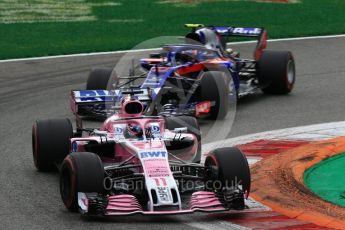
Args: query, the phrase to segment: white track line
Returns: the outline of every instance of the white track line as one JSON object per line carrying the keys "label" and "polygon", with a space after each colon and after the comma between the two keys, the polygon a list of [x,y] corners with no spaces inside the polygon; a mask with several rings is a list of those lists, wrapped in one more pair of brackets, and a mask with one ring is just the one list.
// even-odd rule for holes
{"label": "white track line", "polygon": [[183,224],[185,224],[194,228],[196,228],[202,230],[246,230],[250,229],[236,224],[232,224],[231,222],[225,221],[216,220],[212,222],[207,221],[201,222],[183,222]]}
{"label": "white track line", "polygon": [[258,140],[264,139],[267,140],[321,140],[333,138],[341,136],[345,136],[345,121],[336,122],[326,123],[304,126],[276,130],[246,135],[215,142],[209,143],[203,145],[203,152],[208,152],[216,148],[223,147],[227,147],[244,144]]}
{"label": "white track line", "polygon": [[65,58],[76,57],[80,57],[93,56],[102,55],[121,54],[138,52],[153,51],[155,51],[159,49],[160,48],[152,48],[150,49],[140,49],[126,50],[118,51],[100,52],[84,53],[76,54],[64,55],[48,56],[38,57],[26,58],[10,59],[0,60],[0,63],[12,62],[23,61],[45,60],[48,59]]}
{"label": "white track line", "polygon": [[[65,55],[47,56],[40,57],[26,58],[10,59],[0,60],[0,63],[14,62],[21,61],[32,61],[37,60],[54,59],[58,58],[79,57],[92,56],[103,55],[120,54],[137,52],[154,51],[160,49],[158,48],[152,48],[150,49],[144,49],[115,51],[103,52],[82,53],[76,54]],[[345,37],[345,34],[341,34],[339,35],[333,35],[319,36],[301,37],[289,38],[273,39],[269,39],[268,42],[292,41],[301,40],[323,39],[336,38],[341,38]],[[244,41],[242,42],[238,42],[226,43],[230,45],[234,45],[247,44],[256,43],[256,41]]]}

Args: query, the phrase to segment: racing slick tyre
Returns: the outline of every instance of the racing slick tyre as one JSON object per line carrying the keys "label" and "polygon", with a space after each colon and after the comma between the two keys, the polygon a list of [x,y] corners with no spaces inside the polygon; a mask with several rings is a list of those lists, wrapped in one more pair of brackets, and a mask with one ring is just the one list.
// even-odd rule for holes
{"label": "racing slick tyre", "polygon": [[213,120],[220,119],[224,119],[227,114],[228,110],[229,102],[229,90],[226,83],[226,77],[224,72],[218,71],[209,71],[204,73],[201,80],[200,87],[200,101],[211,101],[211,107],[210,114],[209,118]]}
{"label": "racing slick tyre", "polygon": [[60,194],[64,204],[69,211],[78,211],[78,192],[94,192],[101,193],[105,190],[103,185],[104,179],[104,168],[101,160],[98,155],[88,152],[73,152],[66,157],[61,166],[60,173]]}
{"label": "racing slick tyre", "polygon": [[113,69],[111,68],[94,68],[96,69],[92,69],[88,77],[86,86],[86,90],[106,90],[108,86],[108,83],[111,78],[112,73]]}
{"label": "racing slick tyre", "polygon": [[169,117],[165,117],[165,127],[170,130],[174,130],[176,128],[180,128],[187,127],[188,132],[194,134],[196,137],[198,141],[198,150],[192,162],[196,163],[200,163],[201,157],[201,133],[200,128],[198,122],[196,118],[191,116],[167,116]]}
{"label": "racing slick tyre", "polygon": [[36,167],[39,171],[53,171],[57,169],[55,165],[61,163],[70,151],[70,140],[73,136],[73,128],[71,123],[69,119],[48,119],[46,120],[37,120],[34,124],[32,130],[32,143],[33,157],[34,163]]}
{"label": "racing slick tyre", "polygon": [[[205,163],[205,167],[209,168],[206,174],[206,185],[213,181],[211,188],[205,188],[215,190],[224,190],[224,188],[232,188],[232,190],[237,189],[238,186],[242,187],[242,192],[239,197],[239,198],[232,206],[237,209],[244,209],[244,204],[243,193],[247,199],[249,195],[251,183],[250,169],[248,162],[245,156],[241,151],[241,150],[235,147],[227,147],[225,148],[220,148],[210,152],[206,158]],[[218,181],[219,185],[214,181]]]}
{"label": "racing slick tyre", "polygon": [[258,73],[258,77],[261,89],[264,93],[275,94],[287,94],[291,92],[293,88],[295,81],[295,65],[293,56],[291,52],[287,51],[263,51],[257,67]]}

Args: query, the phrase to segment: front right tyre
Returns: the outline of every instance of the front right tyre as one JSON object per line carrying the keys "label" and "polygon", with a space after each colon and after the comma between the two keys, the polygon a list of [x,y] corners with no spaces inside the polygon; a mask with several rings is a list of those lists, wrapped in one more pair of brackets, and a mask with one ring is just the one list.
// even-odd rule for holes
{"label": "front right tyre", "polygon": [[220,71],[209,71],[204,73],[201,80],[200,85],[200,101],[211,101],[211,109],[208,117],[212,120],[217,120],[217,119],[221,120],[225,118],[228,112],[229,104],[229,93],[228,78],[232,78],[227,73]]}
{"label": "front right tyre", "polygon": [[68,155],[64,160],[61,166],[60,173],[60,193],[62,200],[64,204],[68,210],[74,212],[78,211],[78,192],[85,192],[83,193],[92,192],[101,193],[105,190],[103,185],[104,181],[104,169],[103,164],[99,156],[93,153],[87,152],[75,152]]}

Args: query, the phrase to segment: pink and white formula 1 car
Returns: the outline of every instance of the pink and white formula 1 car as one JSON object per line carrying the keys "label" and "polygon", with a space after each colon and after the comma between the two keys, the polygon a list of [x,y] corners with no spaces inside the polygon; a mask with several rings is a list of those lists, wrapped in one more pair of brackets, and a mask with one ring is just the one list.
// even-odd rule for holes
{"label": "pink and white formula 1 car", "polygon": [[118,113],[108,118],[102,125],[100,129],[83,129],[83,136],[79,132],[73,133],[72,125],[68,119],[53,119],[37,121],[33,126],[32,140],[33,144],[33,156],[35,165],[39,171],[48,171],[58,168],[60,172],[60,191],[63,203],[69,211],[78,211],[84,215],[97,216],[110,216],[140,214],[149,215],[180,214],[201,211],[205,212],[226,211],[232,209],[238,210],[246,208],[244,200],[249,196],[250,184],[250,172],[247,159],[238,148],[223,148],[212,151],[207,156],[204,164],[194,163],[200,144],[200,138],[193,129],[200,130],[194,117],[182,116],[171,117],[153,116],[142,116],[143,105],[131,95],[125,95],[121,102],[121,108]]}

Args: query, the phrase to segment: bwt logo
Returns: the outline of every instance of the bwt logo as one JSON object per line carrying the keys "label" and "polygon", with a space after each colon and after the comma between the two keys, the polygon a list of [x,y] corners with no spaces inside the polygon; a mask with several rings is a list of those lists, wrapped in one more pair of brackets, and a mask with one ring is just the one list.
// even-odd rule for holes
{"label": "bwt logo", "polygon": [[140,152],[140,157],[143,158],[149,158],[162,157],[166,157],[167,153],[166,151],[151,151],[149,152]]}

